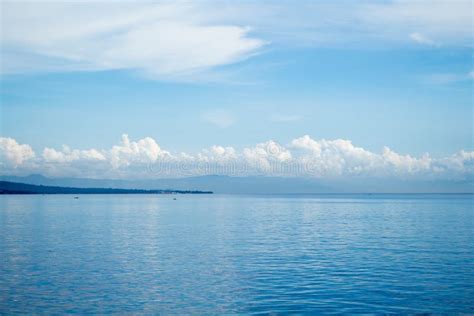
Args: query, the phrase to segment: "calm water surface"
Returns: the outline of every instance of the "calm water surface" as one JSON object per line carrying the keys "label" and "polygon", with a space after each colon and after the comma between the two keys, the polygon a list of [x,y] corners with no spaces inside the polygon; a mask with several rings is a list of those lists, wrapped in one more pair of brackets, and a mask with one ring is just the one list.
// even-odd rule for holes
{"label": "calm water surface", "polygon": [[178,196],[176,201],[168,195],[83,195],[77,200],[69,195],[51,196],[0,196],[0,313],[117,313],[121,312],[198,314],[239,313],[309,313],[313,312],[338,313],[372,312],[385,313],[474,313],[474,222],[473,197],[469,195],[325,196]]}

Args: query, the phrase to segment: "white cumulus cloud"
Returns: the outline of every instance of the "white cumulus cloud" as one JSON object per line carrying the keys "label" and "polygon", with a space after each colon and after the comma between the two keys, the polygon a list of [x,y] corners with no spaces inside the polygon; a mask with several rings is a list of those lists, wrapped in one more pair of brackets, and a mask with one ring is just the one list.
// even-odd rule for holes
{"label": "white cumulus cloud", "polygon": [[35,157],[35,153],[30,145],[24,144],[19,144],[15,139],[6,137],[0,137],[0,164],[14,167],[14,168]]}
{"label": "white cumulus cloud", "polygon": [[277,163],[283,163],[288,161],[292,158],[290,150],[271,140],[264,143],[258,143],[255,147],[251,148],[245,148],[243,151],[243,155],[245,159],[249,164],[254,165],[258,169],[265,170],[269,170],[272,164]]}
{"label": "white cumulus cloud", "polygon": [[153,138],[147,137],[137,140],[131,140],[125,133],[120,143],[108,149],[98,149],[78,150],[65,146],[60,150],[46,147],[38,157],[28,144],[20,144],[12,138],[0,138],[1,165],[3,174],[13,174],[42,173],[46,175],[104,178],[149,178],[190,176],[218,174],[236,176],[263,175],[268,176],[331,178],[347,178],[360,176],[392,179],[425,179],[466,180],[474,176],[474,151],[462,150],[447,157],[435,158],[426,153],[420,157],[398,153],[387,147],[382,148],[380,152],[373,152],[354,145],[351,141],[342,139],[328,140],[317,140],[307,135],[294,139],[286,146],[271,140],[241,149],[228,146],[215,145],[195,153],[173,153],[161,148]]}
{"label": "white cumulus cloud", "polygon": [[143,138],[136,142],[130,140],[128,135],[124,134],[120,145],[113,146],[109,152],[109,156],[111,164],[114,168],[118,168],[122,166],[128,166],[133,163],[152,163],[156,162],[158,158],[169,156],[168,152],[161,149],[154,139],[150,137]]}
{"label": "white cumulus cloud", "polygon": [[85,150],[72,150],[67,146],[63,146],[63,151],[58,151],[52,148],[47,148],[49,147],[44,148],[42,156],[45,162],[60,163],[71,162],[80,160],[89,161],[103,161],[107,159],[104,154],[95,149]]}

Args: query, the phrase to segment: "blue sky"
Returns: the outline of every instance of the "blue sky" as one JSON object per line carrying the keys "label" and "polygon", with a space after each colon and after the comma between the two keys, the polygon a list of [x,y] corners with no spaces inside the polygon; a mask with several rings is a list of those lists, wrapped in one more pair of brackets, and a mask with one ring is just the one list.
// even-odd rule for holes
{"label": "blue sky", "polygon": [[[150,137],[166,152],[195,155],[212,146],[231,147],[239,152],[270,140],[290,148],[292,141],[307,134],[314,140],[347,140],[368,152],[380,154],[385,146],[402,155],[421,157],[425,152],[435,159],[443,159],[460,151],[472,154],[472,116],[473,103],[472,3],[468,1],[434,1],[428,9],[427,2],[408,1],[276,2],[221,2],[217,4],[203,1],[194,3],[186,2],[98,3],[82,4],[2,3],[1,136],[31,147],[35,159],[45,159],[44,148],[53,148],[61,154],[63,144],[78,150],[107,150],[121,141],[122,134],[128,134],[132,141]],[[20,171],[19,165],[5,162],[3,166]],[[37,161],[33,169],[41,171],[43,161]],[[8,158],[14,154],[3,153]]]}

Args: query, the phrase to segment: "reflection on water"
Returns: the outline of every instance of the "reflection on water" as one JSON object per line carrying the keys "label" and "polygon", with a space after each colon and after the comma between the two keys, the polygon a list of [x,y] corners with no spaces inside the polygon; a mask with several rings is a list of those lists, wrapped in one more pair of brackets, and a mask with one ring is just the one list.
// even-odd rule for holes
{"label": "reflection on water", "polygon": [[400,313],[434,312],[439,313],[474,312],[474,214],[471,195],[421,196],[412,195],[402,196],[178,196],[176,201],[170,196],[148,195],[99,196],[85,195],[79,197],[59,196],[0,196],[0,313],[110,313],[114,312],[211,313],[363,312]]}

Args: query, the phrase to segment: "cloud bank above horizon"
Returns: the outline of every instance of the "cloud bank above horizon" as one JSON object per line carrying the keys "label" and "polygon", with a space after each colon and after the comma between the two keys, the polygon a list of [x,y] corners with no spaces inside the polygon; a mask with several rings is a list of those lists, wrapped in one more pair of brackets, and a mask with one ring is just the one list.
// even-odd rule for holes
{"label": "cloud bank above horizon", "polygon": [[0,165],[3,175],[24,175],[35,173],[56,177],[76,177],[122,179],[140,179],[165,178],[208,175],[251,176],[308,177],[326,179],[332,179],[346,177],[366,177],[413,180],[448,180],[459,181],[470,180],[474,173],[474,151],[466,151],[462,150],[447,157],[433,158],[427,153],[418,157],[397,153],[386,146],[378,154],[354,145],[348,140],[339,139],[331,140],[316,140],[307,135],[294,139],[284,146],[272,140],[239,150],[233,147],[213,146],[194,153],[177,152],[173,153],[164,149],[150,136],[134,141],[124,134],[120,143],[108,149],[72,149],[68,146],[58,149],[46,147],[40,152],[35,152],[30,145],[18,143],[14,138],[0,137]]}

